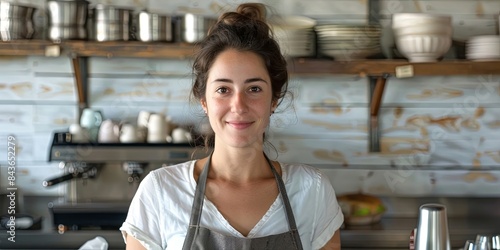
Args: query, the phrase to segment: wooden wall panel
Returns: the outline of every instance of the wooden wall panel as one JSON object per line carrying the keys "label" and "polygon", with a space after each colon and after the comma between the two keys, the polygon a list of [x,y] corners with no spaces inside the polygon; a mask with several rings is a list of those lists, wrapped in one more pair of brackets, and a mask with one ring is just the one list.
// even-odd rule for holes
{"label": "wooden wall panel", "polygon": [[453,108],[455,112],[459,113],[463,111],[455,111],[461,109],[473,109],[479,106],[496,106],[500,105],[500,76],[485,75],[483,76],[478,76],[462,77],[458,76],[440,77],[417,77],[400,79],[392,77],[387,80],[386,90],[384,91],[383,102],[383,106],[387,106],[410,105],[418,107],[434,107],[436,106]]}
{"label": "wooden wall panel", "polygon": [[191,86],[191,79],[187,78],[161,78],[147,75],[131,78],[93,78],[89,79],[90,97],[90,103],[99,105],[105,103],[114,105],[123,106],[128,104],[135,105],[134,103],[149,103],[152,105],[157,105],[169,103],[186,103],[189,99],[189,94]]}
{"label": "wooden wall panel", "polygon": [[27,58],[28,57],[8,56],[0,56],[0,72],[4,73],[15,72],[22,72],[24,73],[29,72],[30,67],[29,66],[29,62]]}
{"label": "wooden wall panel", "polygon": [[317,106],[334,107],[350,105],[351,106],[365,107],[369,100],[368,87],[368,81],[366,78],[334,76],[336,77],[294,77],[291,78],[291,86],[292,90],[296,90],[295,98],[297,107],[305,105],[310,106]]}
{"label": "wooden wall panel", "polygon": [[38,133],[44,132],[49,133],[55,130],[67,130],[72,123],[77,123],[78,119],[78,107],[74,105],[66,105],[61,104],[57,105],[38,105],[34,106],[33,122],[32,122],[35,127],[35,131]]}
{"label": "wooden wall panel", "polygon": [[71,62],[71,58],[66,56],[54,57],[30,56],[29,59],[31,70],[36,74],[42,74],[46,73],[47,74],[71,76],[73,74],[73,70]]}
{"label": "wooden wall panel", "polygon": [[24,133],[29,132],[33,132],[34,128],[32,123],[33,119],[33,105],[0,105],[0,133],[7,133],[20,132]]}
{"label": "wooden wall panel", "polygon": [[322,169],[321,170],[325,175],[329,177],[337,195],[348,193],[354,193],[361,192],[369,194],[384,196],[425,197],[441,196],[452,197],[483,197],[487,196],[496,197],[500,195],[500,189],[498,189],[500,177],[500,172],[496,171],[479,171],[457,170],[453,171],[441,170],[421,170],[406,168],[405,169],[383,170]]}
{"label": "wooden wall panel", "polygon": [[419,138],[429,138],[439,140],[486,137],[500,139],[500,108],[485,107],[481,107],[466,109],[460,109],[456,112],[449,108],[443,107],[424,107],[420,108],[414,107],[404,108],[406,107],[382,108],[380,113],[381,117],[381,131],[383,135],[388,137],[407,136]]}
{"label": "wooden wall panel", "polygon": [[15,73],[11,72],[0,72],[1,77],[0,80],[0,102],[7,101],[32,101],[36,99],[35,94],[34,79],[31,73],[19,72]]}
{"label": "wooden wall panel", "polygon": [[[333,166],[331,165],[344,166],[362,164],[366,164],[366,158],[358,157],[359,154],[367,153],[368,141],[361,137],[356,137],[340,139],[311,139],[308,137],[298,135],[294,136],[276,136],[270,135],[269,140],[277,151],[278,155],[278,160],[285,162],[299,162],[314,165],[323,168],[328,168]],[[269,150],[270,156],[276,156],[274,151],[272,148]]]}
{"label": "wooden wall panel", "polygon": [[133,77],[139,75],[143,75],[151,71],[155,68],[149,64],[147,59],[127,58],[113,58],[109,59],[105,58],[89,58],[89,73],[90,77],[98,77],[107,76],[120,77],[124,78],[129,76]]}
{"label": "wooden wall panel", "polygon": [[344,138],[354,136],[368,138],[368,127],[367,120],[369,109],[358,107],[341,107],[298,107],[287,110],[283,113],[276,113],[272,115],[270,128],[276,135],[291,136],[299,136],[313,138]]}
{"label": "wooden wall panel", "polygon": [[287,13],[294,15],[303,15],[318,19],[326,23],[359,23],[366,22],[368,15],[368,7],[367,0],[343,1],[316,0],[310,1],[284,0],[289,9]]}
{"label": "wooden wall panel", "polygon": [[72,103],[76,104],[78,101],[78,95],[74,78],[71,76],[37,76],[35,80],[36,89],[35,91],[37,101],[44,101],[66,103]]}

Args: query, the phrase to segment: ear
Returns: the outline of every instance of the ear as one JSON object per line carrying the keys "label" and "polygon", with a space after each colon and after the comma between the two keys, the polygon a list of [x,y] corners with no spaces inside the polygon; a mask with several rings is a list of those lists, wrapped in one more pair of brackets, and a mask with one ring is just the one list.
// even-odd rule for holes
{"label": "ear", "polygon": [[277,100],[273,100],[271,104],[271,111],[273,114],[276,109],[278,104],[278,101]]}
{"label": "ear", "polygon": [[206,114],[207,112],[207,106],[206,101],[203,97],[201,100],[200,98],[200,102],[203,109]]}

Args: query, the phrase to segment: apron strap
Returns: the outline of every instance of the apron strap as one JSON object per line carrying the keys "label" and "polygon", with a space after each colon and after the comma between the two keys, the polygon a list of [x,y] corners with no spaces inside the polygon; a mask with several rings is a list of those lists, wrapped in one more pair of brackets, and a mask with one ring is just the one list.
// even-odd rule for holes
{"label": "apron strap", "polygon": [[201,214],[203,206],[205,193],[206,182],[211,161],[212,154],[213,152],[208,156],[207,162],[204,165],[203,169],[198,179],[198,183],[196,187],[192,209],[190,222],[190,226],[199,226],[200,224],[201,218]]}
{"label": "apron strap", "polygon": [[268,158],[266,154],[264,154],[265,157],[274,175],[277,182],[279,191],[284,205],[288,223],[291,232],[292,232],[294,239],[294,243],[298,244],[296,245],[297,249],[302,249],[302,245],[294,217],[293,211],[290,204],[284,183],[280,175],[278,174],[269,158]]}
{"label": "apron strap", "polygon": [[[196,187],[192,209],[190,223],[190,227],[194,227],[198,228],[200,224],[201,218],[201,214],[203,206],[204,200],[206,183],[207,179],[213,151],[208,157],[207,161],[204,165],[203,169],[198,179],[198,183]],[[293,213],[288,197],[284,183],[281,177],[277,172],[271,162],[269,158],[264,154],[265,157],[272,171],[278,186],[278,189],[284,205],[286,216],[290,231],[291,231],[294,238],[294,244],[296,244],[297,249],[302,249],[301,241],[296,224]]]}

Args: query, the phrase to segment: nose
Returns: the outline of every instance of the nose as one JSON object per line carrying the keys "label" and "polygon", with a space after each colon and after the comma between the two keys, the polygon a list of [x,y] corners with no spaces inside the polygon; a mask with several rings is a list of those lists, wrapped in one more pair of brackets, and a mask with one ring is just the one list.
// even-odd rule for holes
{"label": "nose", "polygon": [[231,112],[239,114],[245,113],[248,109],[248,106],[245,94],[242,92],[237,92],[233,95],[231,103]]}

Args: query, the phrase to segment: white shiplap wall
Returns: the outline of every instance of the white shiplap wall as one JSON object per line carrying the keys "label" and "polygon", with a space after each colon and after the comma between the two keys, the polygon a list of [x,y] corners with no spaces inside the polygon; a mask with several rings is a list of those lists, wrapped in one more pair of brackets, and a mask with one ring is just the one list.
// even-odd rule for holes
{"label": "white shiplap wall", "polygon": [[[390,171],[377,164],[370,169],[354,169],[352,165],[375,161],[381,164],[387,159],[368,155],[368,80],[352,77],[326,77],[293,77],[289,90],[295,95],[294,104],[273,115],[271,129],[268,134],[282,161],[303,162],[320,166],[329,177],[338,193],[360,191],[386,195],[423,196],[434,195],[471,196],[499,196],[500,171],[478,170],[486,167],[500,169],[500,85],[500,79],[495,76],[465,77],[438,77],[399,79],[389,79],[381,112],[382,140],[385,152],[415,152],[428,148],[430,152],[430,164],[447,167],[458,166],[460,170],[418,170],[414,167],[404,167]],[[52,131],[65,129],[77,119],[77,100],[69,58],[19,57],[0,57],[0,140],[6,142],[7,135],[14,134],[18,139],[18,183],[24,193],[38,195],[59,195],[63,188],[42,189],[40,183],[46,178],[60,174],[57,164],[46,163]],[[101,110],[106,118],[133,122],[140,110],[163,112],[179,124],[189,124],[200,120],[199,108],[187,101],[191,84],[189,60],[173,60],[114,58],[91,58],[89,84],[90,106]],[[420,12],[453,14],[454,38],[465,39],[471,35],[495,33],[495,16],[500,9],[500,1],[385,1],[381,2],[381,22],[385,27],[383,45],[387,48],[391,46],[390,17],[393,12]],[[303,1],[293,0],[263,1],[282,15],[305,15],[323,22],[346,22],[365,23],[367,19],[367,0],[332,1],[326,0]],[[220,11],[232,8],[243,1],[217,1],[104,0],[90,2],[153,10],[162,13],[179,13],[189,10],[208,15],[217,15]],[[5,188],[6,154],[0,156],[0,188]],[[43,8],[45,0],[10,1],[28,3]],[[6,143],[0,143],[0,152],[6,152]],[[38,36],[43,36],[43,27],[39,26]],[[37,21],[46,19],[40,11]],[[344,165],[340,169],[330,165]]]}

